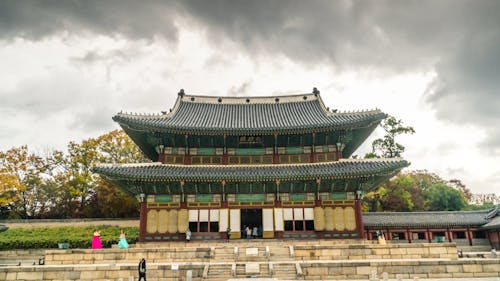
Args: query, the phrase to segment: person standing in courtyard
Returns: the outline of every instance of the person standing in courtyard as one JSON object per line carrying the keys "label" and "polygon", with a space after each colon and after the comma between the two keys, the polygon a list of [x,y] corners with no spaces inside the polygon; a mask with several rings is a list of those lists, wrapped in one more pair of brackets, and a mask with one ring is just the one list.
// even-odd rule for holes
{"label": "person standing in courtyard", "polygon": [[92,241],[92,249],[101,249],[102,247],[102,243],[100,237],[100,231],[98,230],[94,230]]}
{"label": "person standing in courtyard", "polygon": [[192,234],[192,233],[189,228],[186,232],[186,242],[190,242]]}
{"label": "person standing in courtyard", "polygon": [[126,239],[125,233],[122,231],[124,230],[122,230],[119,237],[118,247],[121,249],[125,249],[129,247],[129,245]]}
{"label": "person standing in courtyard", "polygon": [[227,228],[226,231],[226,242],[229,242],[230,237],[231,233],[231,229],[229,228]]}
{"label": "person standing in courtyard", "polygon": [[143,279],[145,281],[146,281],[146,262],[144,258],[143,257],[140,261],[138,266],[139,278],[138,280],[141,281]]}

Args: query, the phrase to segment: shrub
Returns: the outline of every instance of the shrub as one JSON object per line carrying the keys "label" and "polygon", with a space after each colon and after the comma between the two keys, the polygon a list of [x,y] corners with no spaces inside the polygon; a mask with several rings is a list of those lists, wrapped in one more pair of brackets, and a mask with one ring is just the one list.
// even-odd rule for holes
{"label": "shrub", "polygon": [[26,229],[24,228],[8,229],[7,231],[0,233],[0,250],[21,249],[37,249],[58,248],[58,243],[69,243],[70,248],[90,248],[93,233],[95,229],[99,229],[101,233],[101,239],[104,248],[110,248],[112,244],[117,244],[121,230],[125,231],[128,243],[136,243],[138,240],[139,231],[137,227],[122,227],[101,225],[103,226],[71,227],[61,227],[39,228]]}

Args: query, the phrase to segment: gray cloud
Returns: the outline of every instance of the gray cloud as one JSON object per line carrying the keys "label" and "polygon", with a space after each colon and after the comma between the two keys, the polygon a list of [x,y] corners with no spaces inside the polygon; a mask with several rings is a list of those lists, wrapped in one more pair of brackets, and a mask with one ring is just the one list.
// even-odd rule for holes
{"label": "gray cloud", "polygon": [[171,40],[177,41],[177,28],[173,21],[172,12],[176,2],[170,1],[147,1],[117,0],[101,1],[97,0],[81,1],[57,1],[43,0],[39,1],[15,0],[0,1],[0,38],[8,39],[14,37],[21,37],[32,40],[36,40],[64,32],[75,34],[95,33],[109,35],[120,35],[135,39],[153,39],[156,35]]}
{"label": "gray cloud", "polygon": [[[121,36],[134,40],[139,39],[154,40],[159,36],[170,42],[176,42],[179,28],[202,30],[210,42],[217,48],[230,42],[249,55],[266,59],[280,54],[305,65],[329,64],[336,70],[369,70],[382,77],[388,75],[409,71],[436,71],[436,79],[429,89],[426,100],[436,111],[438,118],[452,122],[472,124],[486,129],[488,137],[482,145],[490,151],[500,151],[500,128],[495,124],[500,124],[500,70],[500,2],[492,0],[477,1],[467,0],[420,1],[254,1],[238,0],[188,1],[6,1],[0,2],[0,38],[6,39],[20,37],[35,40],[65,32],[79,34],[91,33]],[[104,54],[89,52],[82,60],[101,60]],[[236,86],[228,92],[237,90]]]}

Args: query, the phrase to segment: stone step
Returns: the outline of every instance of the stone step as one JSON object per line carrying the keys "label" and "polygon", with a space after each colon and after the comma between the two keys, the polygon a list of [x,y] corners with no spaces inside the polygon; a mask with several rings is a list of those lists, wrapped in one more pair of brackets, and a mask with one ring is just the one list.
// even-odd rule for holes
{"label": "stone step", "polygon": [[297,276],[296,268],[295,264],[275,264],[273,270],[273,277],[276,277],[280,279],[291,279],[289,278],[295,279]]}

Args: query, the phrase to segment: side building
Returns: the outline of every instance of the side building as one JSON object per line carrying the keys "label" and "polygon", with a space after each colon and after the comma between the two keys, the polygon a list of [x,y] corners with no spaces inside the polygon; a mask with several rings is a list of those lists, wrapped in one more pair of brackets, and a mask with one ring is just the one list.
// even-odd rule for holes
{"label": "side building", "polygon": [[379,110],[352,112],[338,112],[325,107],[318,90],[314,89],[312,93],[296,95],[265,97],[214,97],[186,95],[182,89],[173,108],[160,114],[144,115],[120,113],[113,117],[144,153],[154,162],[142,164],[100,165],[93,170],[140,200],[140,241],[182,241],[188,228],[194,240],[223,239],[228,228],[232,239],[242,238],[246,227],[257,230],[252,234],[264,238],[363,238],[364,232],[361,205],[361,195],[373,189],[408,165],[407,161],[400,159],[348,159],[387,115]]}
{"label": "side building", "polygon": [[383,233],[384,237],[393,243],[446,242],[455,242],[459,247],[468,246],[484,246],[488,248],[500,249],[500,206],[489,210],[467,211],[440,211],[418,212],[375,212],[363,214],[365,231],[365,237],[369,240],[375,240],[378,233]]}

